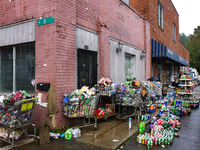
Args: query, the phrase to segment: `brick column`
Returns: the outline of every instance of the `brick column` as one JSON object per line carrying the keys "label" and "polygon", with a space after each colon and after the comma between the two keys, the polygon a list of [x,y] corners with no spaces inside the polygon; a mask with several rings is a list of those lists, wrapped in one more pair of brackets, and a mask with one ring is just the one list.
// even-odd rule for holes
{"label": "brick column", "polygon": [[99,39],[99,79],[103,78],[103,77],[107,78],[106,77],[110,78],[110,36],[109,38],[110,34],[110,33],[109,29],[105,23],[103,23],[102,19],[98,18],[98,22],[97,23],[98,27]]}

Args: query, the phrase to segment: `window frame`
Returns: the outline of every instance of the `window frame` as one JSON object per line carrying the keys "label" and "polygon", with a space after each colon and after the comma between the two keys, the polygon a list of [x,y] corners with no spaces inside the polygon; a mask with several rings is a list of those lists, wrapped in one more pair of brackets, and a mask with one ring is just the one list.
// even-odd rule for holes
{"label": "window frame", "polygon": [[[23,43],[15,45],[9,46],[7,46],[12,48],[12,59],[13,57],[12,62],[13,67],[12,65],[13,68],[12,69],[13,72],[12,73],[13,76],[12,77],[13,84],[12,82],[12,91],[9,92],[1,91],[0,90],[0,94],[8,94],[13,92],[16,91],[16,79],[17,81],[16,77],[17,71],[16,73],[17,61],[17,51],[16,53],[17,49],[17,46],[24,45],[29,45],[34,44],[35,46],[35,42],[30,42],[26,43]],[[35,93],[35,89],[34,87],[34,91],[33,91],[30,93],[27,94],[33,94]],[[4,47],[0,47],[0,57],[1,55],[1,49],[5,48]],[[25,89],[20,89],[23,90]],[[35,52],[35,49],[34,50]],[[34,77],[35,79],[35,76]]]}
{"label": "window frame", "polygon": [[[135,75],[135,55],[129,54],[130,53],[125,53],[125,59],[124,63],[125,67],[124,70],[125,68],[125,79],[128,78],[133,78]],[[132,70],[133,68],[132,72],[133,70],[132,77],[127,77],[126,74],[126,56],[128,56],[132,58],[132,64],[131,62],[132,65]],[[130,66],[130,61],[129,64]]]}
{"label": "window frame", "polygon": [[157,2],[157,17],[158,25],[162,30],[163,28],[163,7],[161,3],[160,4],[159,0]]}
{"label": "window frame", "polygon": [[176,43],[176,25],[173,21],[173,39]]}

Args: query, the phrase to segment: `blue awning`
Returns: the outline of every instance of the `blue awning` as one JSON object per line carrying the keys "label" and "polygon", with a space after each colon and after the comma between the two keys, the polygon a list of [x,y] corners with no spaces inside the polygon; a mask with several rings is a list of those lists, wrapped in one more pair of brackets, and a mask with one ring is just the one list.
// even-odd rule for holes
{"label": "blue awning", "polygon": [[177,54],[166,46],[153,39],[151,41],[152,49],[151,47],[152,51],[152,57],[166,57],[171,59],[185,66],[188,66],[188,61],[183,58],[179,55]]}

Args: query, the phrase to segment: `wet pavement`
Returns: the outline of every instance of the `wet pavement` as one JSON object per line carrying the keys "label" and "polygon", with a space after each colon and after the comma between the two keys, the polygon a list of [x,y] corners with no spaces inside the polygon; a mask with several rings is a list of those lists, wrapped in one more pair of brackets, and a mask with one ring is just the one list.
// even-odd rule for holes
{"label": "wet pavement", "polygon": [[[125,120],[119,120],[115,118],[117,117],[111,117],[113,118],[109,118],[107,122],[101,120],[98,124],[99,126],[99,130],[95,130],[94,127],[90,126],[92,127],[82,128],[81,131],[81,138],[78,138],[77,141],[92,144],[111,149],[115,149],[129,138],[138,133],[138,129],[140,121],[136,118],[134,118],[132,123],[133,125],[131,130],[128,129],[128,122],[123,121]],[[158,111],[154,113],[153,112],[152,116],[155,116],[160,112]]]}
{"label": "wet pavement", "polygon": [[[76,141],[71,141],[60,138],[56,139],[51,138],[51,143],[43,145],[38,145],[33,142],[22,146],[16,147],[20,150],[47,150],[45,149],[52,150],[68,149],[73,150],[91,150],[89,149],[96,150],[112,149],[129,150],[133,150],[131,149],[140,150],[147,149],[146,145],[138,144],[136,141],[136,137],[138,134],[138,125],[140,121],[137,118],[133,119],[133,129],[128,131],[128,123],[122,120],[118,120],[114,117],[110,117],[112,118],[108,118],[108,121],[102,120],[98,120],[99,130],[96,130],[93,126],[81,128],[81,138],[74,140]],[[200,150],[200,141],[199,143],[200,135],[200,108],[192,108],[192,114],[185,116],[181,116],[181,128],[179,132],[179,138],[175,137],[173,144],[169,145],[165,147],[157,146],[153,146],[152,150],[159,150],[164,149],[177,150],[181,149],[182,150]],[[200,98],[200,85],[196,89],[196,96]],[[9,149],[9,146],[5,146],[2,150]],[[148,124],[146,128],[146,131],[148,131]],[[154,115],[155,115],[159,112],[155,112]],[[121,143],[123,143],[122,145],[121,147]]]}

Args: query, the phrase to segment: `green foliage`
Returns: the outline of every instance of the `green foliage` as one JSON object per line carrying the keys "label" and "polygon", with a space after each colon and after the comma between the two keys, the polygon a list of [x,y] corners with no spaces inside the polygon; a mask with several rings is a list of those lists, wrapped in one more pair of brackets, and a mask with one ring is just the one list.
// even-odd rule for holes
{"label": "green foliage", "polygon": [[43,124],[43,126],[49,126],[47,121],[44,121]]}
{"label": "green foliage", "polygon": [[190,67],[196,68],[199,73],[200,71],[200,26],[198,26],[198,27],[194,29],[194,34],[189,37],[189,41],[186,43],[185,47],[189,50],[190,54]]}
{"label": "green foliage", "polygon": [[189,37],[191,36],[186,36],[185,33],[180,33],[179,35],[179,39],[185,47],[185,45],[186,45],[189,40]]}
{"label": "green foliage", "polygon": [[56,133],[64,134],[68,128],[64,126],[61,128],[56,128],[51,130],[51,132]]}

